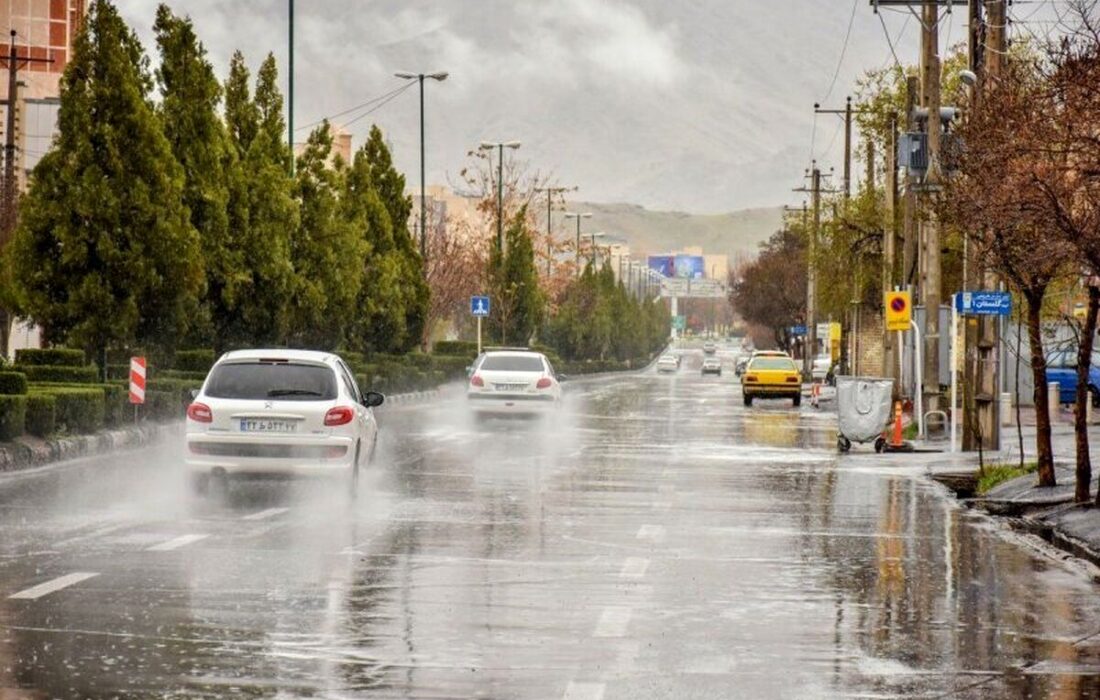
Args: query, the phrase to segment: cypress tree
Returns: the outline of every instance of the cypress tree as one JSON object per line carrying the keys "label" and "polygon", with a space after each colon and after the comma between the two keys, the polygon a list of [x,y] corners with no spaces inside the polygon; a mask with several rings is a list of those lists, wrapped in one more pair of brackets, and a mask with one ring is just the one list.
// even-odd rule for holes
{"label": "cypress tree", "polygon": [[203,281],[198,237],[183,201],[185,179],[148,96],[152,83],[140,43],[109,1],[92,3],[61,82],[58,136],[34,172],[13,247],[14,280],[25,304],[23,312],[44,327],[48,341],[65,341],[96,351],[102,362],[108,347],[152,346],[171,348],[188,327]]}
{"label": "cypress tree", "polygon": [[409,224],[413,201],[405,193],[405,177],[394,168],[390,152],[384,141],[381,130],[373,125],[363,150],[370,167],[372,183],[388,213],[392,225],[394,245],[399,254],[401,269],[400,277],[406,332],[400,347],[394,348],[401,353],[423,343],[430,298],[430,289],[426,281],[418,244],[409,231]]}
{"label": "cypress tree", "polygon": [[154,29],[161,59],[156,75],[162,94],[159,110],[165,134],[184,173],[184,202],[190,212],[190,220],[199,235],[205,272],[206,289],[198,318],[199,327],[192,330],[196,343],[214,341],[215,348],[222,349],[227,331],[235,323],[243,269],[246,264],[230,234],[228,213],[229,177],[239,167],[235,150],[230,146],[225,128],[217,112],[221,96],[221,88],[189,18],[178,18],[163,4],[158,7]]}
{"label": "cypress tree", "polygon": [[498,338],[505,345],[526,345],[534,334],[542,319],[544,300],[538,281],[534,251],[527,225],[527,207],[522,207],[508,224],[505,231],[506,249],[503,255],[495,240],[491,246],[489,264],[489,283],[494,306],[489,325],[491,337]]}

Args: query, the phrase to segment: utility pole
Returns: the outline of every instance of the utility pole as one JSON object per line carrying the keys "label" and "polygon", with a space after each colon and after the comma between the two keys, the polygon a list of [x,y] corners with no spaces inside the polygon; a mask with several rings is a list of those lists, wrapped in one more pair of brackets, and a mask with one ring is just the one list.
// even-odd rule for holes
{"label": "utility pole", "polygon": [[[886,142],[885,163],[885,198],[883,230],[883,263],[881,285],[883,292],[892,290],[896,282],[897,232],[896,216],[898,191],[897,186],[897,113],[891,112],[888,118],[888,132]],[[899,390],[901,379],[899,375],[894,332],[883,329],[883,376],[895,378],[895,390]]]}
{"label": "utility pole", "polygon": [[503,233],[503,157],[505,148],[518,149],[521,144],[518,140],[508,142],[482,142],[478,148],[486,151],[497,150],[499,159],[498,164],[497,191],[497,246],[501,253],[502,263],[505,252],[505,245]]}
{"label": "utility pole", "polygon": [[847,96],[844,109],[824,109],[816,102],[814,106],[815,114],[832,114],[843,115],[845,136],[844,147],[843,193],[845,205],[847,205],[851,192],[852,120],[854,115],[862,112],[863,110],[853,109],[851,96]]}
{"label": "utility pole", "polygon": [[547,195],[547,260],[546,273],[548,278],[552,272],[551,266],[553,257],[552,211],[553,196],[569,191],[575,191],[577,187],[548,186],[544,188],[536,188],[536,192],[545,192]]}
{"label": "utility pole", "polygon": [[[931,208],[927,207],[922,221],[925,277],[924,281],[923,300],[925,309],[923,390],[925,411],[940,410],[939,342],[940,338],[939,309],[942,297],[940,225]],[[928,151],[928,164],[923,187],[925,199],[934,196],[940,187],[941,119],[939,40],[938,36],[939,0],[924,0],[922,16],[921,67],[923,105],[927,112],[926,124]]]}
{"label": "utility pole", "polygon": [[427,251],[426,234],[427,230],[426,211],[426,182],[425,159],[425,121],[424,98],[424,86],[426,77],[440,82],[445,81],[449,74],[444,71],[429,74],[408,72],[395,72],[395,77],[408,80],[417,80],[419,84],[420,170],[420,237],[419,244],[422,260],[427,261]]}
{"label": "utility pole", "polygon": [[[903,206],[903,234],[901,284],[912,288],[914,300],[919,299],[921,290],[918,285],[917,269],[919,248],[918,243],[916,180],[912,172],[907,170]],[[908,134],[916,131],[916,119],[915,114],[918,101],[919,80],[915,77],[909,76],[906,83],[906,120],[905,129]]]}
{"label": "utility pole", "polygon": [[288,147],[290,151],[290,174],[293,178],[295,161],[294,150],[294,4],[294,0],[288,0],[288,90],[287,103],[288,125]]}

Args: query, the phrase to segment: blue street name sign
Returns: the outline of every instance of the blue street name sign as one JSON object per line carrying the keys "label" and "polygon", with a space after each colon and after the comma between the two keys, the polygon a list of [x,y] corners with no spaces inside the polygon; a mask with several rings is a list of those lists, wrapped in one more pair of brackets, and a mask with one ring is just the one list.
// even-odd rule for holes
{"label": "blue street name sign", "polygon": [[790,327],[791,335],[796,336],[805,336],[807,333],[807,327],[804,325],[798,325]]}
{"label": "blue street name sign", "polygon": [[1011,294],[1007,292],[987,291],[975,291],[971,292],[961,292],[955,296],[957,311],[965,315],[990,315],[1007,316],[1011,314],[1012,306]]}
{"label": "blue street name sign", "polygon": [[476,317],[488,317],[490,314],[491,303],[490,302],[490,297],[486,296],[471,296],[470,305],[471,314]]}

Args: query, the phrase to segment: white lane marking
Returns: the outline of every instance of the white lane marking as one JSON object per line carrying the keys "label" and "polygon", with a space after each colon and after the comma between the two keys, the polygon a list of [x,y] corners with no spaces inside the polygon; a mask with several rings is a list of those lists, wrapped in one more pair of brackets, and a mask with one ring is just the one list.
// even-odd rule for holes
{"label": "white lane marking", "polygon": [[601,683],[592,683],[569,681],[562,700],[603,700],[605,689],[605,684]]}
{"label": "white lane marking", "polygon": [[650,563],[648,559],[637,557],[631,557],[626,559],[620,572],[620,578],[640,578],[644,576]]}
{"label": "white lane marking", "polygon": [[663,526],[655,525],[644,525],[639,528],[636,538],[639,539],[647,539],[656,542],[664,540],[665,536],[665,529]]}
{"label": "white lane marking", "polygon": [[604,609],[592,637],[604,638],[624,637],[631,620],[633,613],[632,609],[627,607],[609,607]]}
{"label": "white lane marking", "polygon": [[287,512],[290,508],[280,507],[275,507],[250,514],[242,517],[241,520],[252,521],[257,521],[262,520]]}
{"label": "white lane marking", "polygon": [[82,572],[75,572],[54,579],[18,592],[9,596],[10,599],[18,599],[33,600],[75,584],[99,575],[98,573]]}
{"label": "white lane marking", "polygon": [[210,536],[206,534],[190,534],[178,537],[159,544],[148,547],[145,551],[156,551],[158,552],[174,550],[201,540],[205,539]]}

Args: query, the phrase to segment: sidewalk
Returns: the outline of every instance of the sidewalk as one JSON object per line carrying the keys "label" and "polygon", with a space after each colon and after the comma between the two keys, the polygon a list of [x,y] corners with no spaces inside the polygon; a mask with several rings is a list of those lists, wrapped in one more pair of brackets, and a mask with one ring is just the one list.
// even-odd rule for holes
{"label": "sidewalk", "polygon": [[[1091,504],[1073,504],[1076,457],[1072,413],[1063,411],[1052,426],[1052,445],[1055,462],[1056,487],[1038,487],[1036,474],[1030,474],[999,484],[984,495],[966,499],[968,504],[980,508],[992,514],[1014,518],[1013,524],[1040,536],[1059,547],[1100,567],[1100,510]],[[922,449],[944,449],[943,453],[925,454],[928,476],[954,489],[967,478],[976,474],[979,462],[978,453],[950,453],[947,440],[929,440],[916,444]],[[1015,425],[1003,427],[1002,451],[987,452],[983,454],[985,464],[1014,464],[1020,461],[1019,434]],[[1100,423],[1089,426],[1090,449],[1093,465],[1090,492],[1094,500],[1100,484]],[[1034,411],[1026,408],[1021,416],[1025,461],[1036,460]]]}

